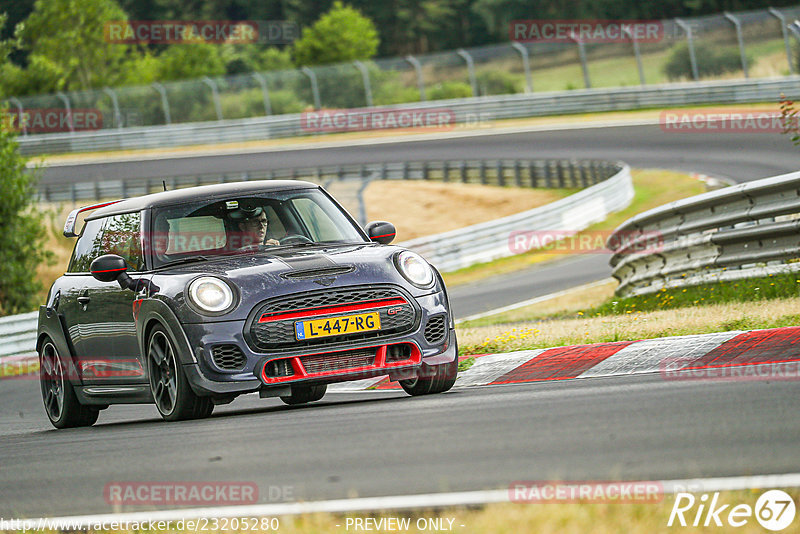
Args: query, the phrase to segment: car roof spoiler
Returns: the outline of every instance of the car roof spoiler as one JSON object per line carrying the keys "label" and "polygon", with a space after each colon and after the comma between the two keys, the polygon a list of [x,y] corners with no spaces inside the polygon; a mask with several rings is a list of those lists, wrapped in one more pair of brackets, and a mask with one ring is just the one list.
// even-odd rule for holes
{"label": "car roof spoiler", "polygon": [[121,200],[112,201],[83,207],[71,211],[66,220],[63,232],[64,237],[79,237],[75,230],[78,215],[83,212],[96,209],[117,203],[123,201]]}

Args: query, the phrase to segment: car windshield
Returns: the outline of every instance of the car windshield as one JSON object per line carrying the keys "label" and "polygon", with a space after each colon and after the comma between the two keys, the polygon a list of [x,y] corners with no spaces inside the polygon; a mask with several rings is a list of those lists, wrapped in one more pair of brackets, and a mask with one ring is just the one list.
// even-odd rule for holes
{"label": "car windshield", "polygon": [[158,209],[153,213],[151,238],[154,266],[158,267],[196,257],[244,253],[324,243],[363,243],[365,238],[337,204],[317,188],[291,191],[272,192],[259,195],[233,196],[229,198],[185,204]]}

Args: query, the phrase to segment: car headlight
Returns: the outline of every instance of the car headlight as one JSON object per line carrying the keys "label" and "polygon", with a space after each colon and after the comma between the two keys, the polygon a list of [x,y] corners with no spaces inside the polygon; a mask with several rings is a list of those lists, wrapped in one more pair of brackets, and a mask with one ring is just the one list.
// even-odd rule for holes
{"label": "car headlight", "polygon": [[403,251],[396,256],[395,262],[400,273],[410,282],[416,286],[423,288],[429,287],[433,285],[434,279],[433,271],[429,264],[418,254],[408,251]]}
{"label": "car headlight", "polygon": [[230,286],[219,278],[205,276],[196,279],[191,282],[188,289],[189,298],[194,305],[203,311],[216,314],[224,312],[230,309],[234,302],[234,296]]}

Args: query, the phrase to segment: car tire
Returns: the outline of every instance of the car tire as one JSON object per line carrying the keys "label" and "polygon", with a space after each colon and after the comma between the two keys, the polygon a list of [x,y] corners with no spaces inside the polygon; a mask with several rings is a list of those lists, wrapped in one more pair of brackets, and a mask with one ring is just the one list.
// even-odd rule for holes
{"label": "car tire", "polygon": [[169,335],[163,326],[157,324],[149,334],[147,346],[147,356],[149,380],[151,391],[156,407],[163,419],[170,421],[175,421],[204,418],[210,416],[214,407],[211,397],[201,397],[196,395],[189,384]]}
{"label": "car tire", "polygon": [[67,365],[50,338],[46,338],[43,343],[39,352],[40,374],[40,383],[43,402],[47,416],[53,426],[59,429],[75,427],[90,426],[97,421],[100,410],[94,407],[80,404],[68,376],[64,371]]}
{"label": "car tire", "polygon": [[457,378],[458,366],[458,358],[455,358],[452,362],[435,366],[428,366],[423,364],[424,373],[427,374],[432,372],[431,376],[418,376],[412,379],[400,380],[399,384],[409,395],[416,396],[441,393],[448,391],[453,387]]}
{"label": "car tire", "polygon": [[292,394],[289,396],[281,396],[280,399],[288,405],[298,405],[321,400],[326,393],[327,387],[325,383],[320,385],[308,386],[292,386]]}

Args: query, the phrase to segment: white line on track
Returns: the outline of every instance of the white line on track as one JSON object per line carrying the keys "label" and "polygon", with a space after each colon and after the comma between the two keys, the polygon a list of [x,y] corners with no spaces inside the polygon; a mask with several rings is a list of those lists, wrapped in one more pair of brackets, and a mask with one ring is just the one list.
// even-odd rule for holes
{"label": "white line on track", "polygon": [[[270,517],[319,513],[342,513],[384,510],[436,508],[510,502],[511,497],[509,489],[393,496],[290,503],[283,503],[167,510],[129,513],[74,516],[48,518],[49,524],[68,524],[75,528],[86,528],[90,525],[114,522],[175,521],[205,518],[242,517]],[[721,491],[775,488],[800,487],[800,473],[688,479],[661,481],[665,494],[687,491],[697,493]],[[30,529],[45,518],[24,520]]]}
{"label": "white line on track", "polygon": [[567,295],[573,292],[594,288],[614,281],[611,277],[582,285],[576,286],[560,291],[537,297],[513,304],[461,318],[456,320],[456,324],[479,319],[517,309],[539,303],[556,298]]}

